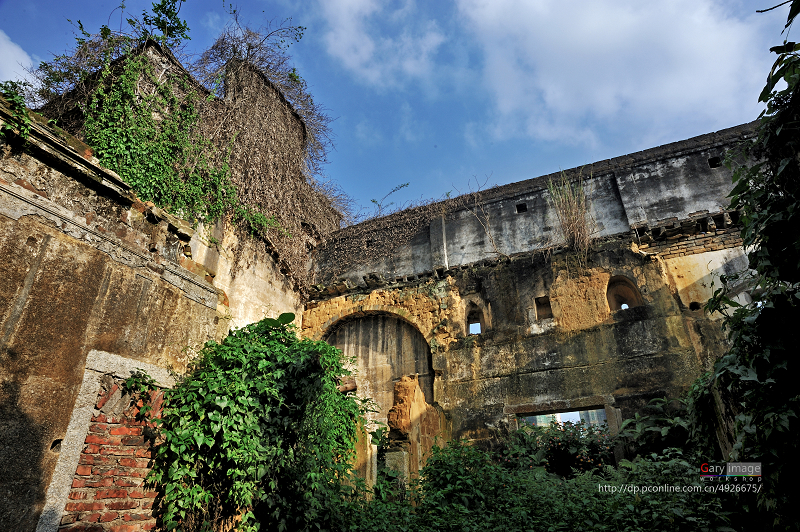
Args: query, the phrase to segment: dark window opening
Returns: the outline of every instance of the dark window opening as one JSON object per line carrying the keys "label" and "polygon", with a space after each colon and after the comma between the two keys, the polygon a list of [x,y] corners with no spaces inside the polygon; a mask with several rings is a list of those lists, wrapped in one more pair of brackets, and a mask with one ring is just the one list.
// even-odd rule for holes
{"label": "dark window opening", "polygon": [[518,213],[522,213],[527,212],[527,207],[526,203],[516,204],[516,212]]}
{"label": "dark window opening", "polygon": [[719,214],[712,217],[713,220],[717,229],[721,229],[727,227],[727,225],[725,219],[724,212],[723,214]]}
{"label": "dark window opening", "polygon": [[548,297],[540,297],[535,299],[536,309],[536,314],[537,320],[541,320],[548,319],[553,317],[551,305]]}
{"label": "dark window opening", "polygon": [[716,156],[708,159],[708,164],[710,168],[717,168],[721,166],[722,164],[722,160],[720,157]]}
{"label": "dark window opening", "polygon": [[696,310],[700,310],[701,308],[701,304],[698,302],[691,302],[689,306],[689,309],[694,311]]}
{"label": "dark window opening", "polygon": [[731,220],[731,224],[735,226],[735,225],[739,225],[740,218],[740,214],[739,211],[731,211],[727,214],[729,214]]}
{"label": "dark window opening", "polygon": [[483,314],[480,308],[473,303],[470,303],[467,314],[467,330],[469,335],[481,334],[484,329],[484,321]]}
{"label": "dark window opening", "polygon": [[707,218],[702,218],[700,221],[699,219],[700,231],[704,233],[709,231],[709,219]]}
{"label": "dark window opening", "polygon": [[607,291],[607,300],[611,311],[623,310],[642,305],[643,301],[637,288],[630,280],[623,276],[619,276],[610,278]]}
{"label": "dark window opening", "polygon": [[52,442],[50,449],[51,451],[56,453],[60,453],[61,449],[62,439],[57,439]]}

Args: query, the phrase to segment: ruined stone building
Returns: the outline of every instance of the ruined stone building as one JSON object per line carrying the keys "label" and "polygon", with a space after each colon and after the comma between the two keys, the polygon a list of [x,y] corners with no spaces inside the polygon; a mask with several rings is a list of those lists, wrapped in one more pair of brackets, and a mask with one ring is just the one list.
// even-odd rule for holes
{"label": "ruined stone building", "polygon": [[[389,424],[397,441],[394,465],[413,475],[434,443],[456,437],[484,441],[522,417],[569,411],[602,411],[613,431],[653,397],[677,397],[725,348],[718,320],[703,311],[715,276],[747,268],[735,214],[726,210],[732,175],[720,162],[726,149],[752,132],[751,126],[742,126],[597,163],[567,175],[584,181],[596,238],[586,258],[562,248],[547,185],[550,175],[495,188],[463,202],[435,204],[335,232],[320,247],[311,230],[303,238],[317,282],[306,298],[287,277],[278,254],[244,241],[223,224],[202,230],[140,201],[117,175],[99,165],[88,147],[42,123],[34,123],[26,143],[10,134],[0,142],[0,450],[0,521],[14,531],[65,531],[91,523],[99,530],[151,530],[155,525],[151,507],[154,495],[142,486],[151,456],[143,425],[132,417],[118,382],[140,368],[166,387],[173,384],[168,369],[182,371],[198,345],[266,315],[294,312],[303,335],[329,341],[357,359],[356,379],[346,385],[378,403],[373,420]],[[362,442],[358,466],[366,477],[376,474],[375,450]],[[273,87],[263,86],[272,106],[288,106]],[[307,220],[308,228],[336,224],[333,213],[328,220]],[[0,122],[10,122],[9,107],[1,101]],[[398,226],[406,227],[404,239],[392,236]],[[304,201],[325,201],[308,191]],[[286,121],[300,121],[297,115],[285,111]]]}

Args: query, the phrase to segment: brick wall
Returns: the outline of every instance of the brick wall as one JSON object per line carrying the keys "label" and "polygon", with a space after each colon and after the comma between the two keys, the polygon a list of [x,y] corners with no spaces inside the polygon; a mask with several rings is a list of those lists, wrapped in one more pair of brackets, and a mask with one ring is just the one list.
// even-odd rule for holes
{"label": "brick wall", "polygon": [[[108,382],[100,393],[85,442],[59,529],[72,532],[138,532],[154,530],[157,522],[151,513],[157,493],[145,485],[144,480],[152,465],[154,434],[152,422],[136,420],[136,416],[142,404],[141,400],[135,402],[131,397],[122,393],[119,382]],[[153,417],[160,417],[163,396],[160,391],[152,395]]]}
{"label": "brick wall", "polygon": [[712,251],[737,247],[742,247],[741,227],[728,227],[728,228],[688,235],[679,235],[648,244],[640,244],[639,249],[648,253],[656,253],[665,258],[690,255]]}

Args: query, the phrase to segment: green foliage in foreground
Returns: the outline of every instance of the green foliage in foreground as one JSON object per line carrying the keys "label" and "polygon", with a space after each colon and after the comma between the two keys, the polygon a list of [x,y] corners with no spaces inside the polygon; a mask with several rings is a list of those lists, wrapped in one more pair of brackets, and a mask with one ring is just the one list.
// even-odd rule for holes
{"label": "green foliage in foreground", "polygon": [[[584,472],[576,472],[573,478],[567,479],[547,472],[544,467],[532,467],[523,463],[516,469],[489,452],[457,442],[451,442],[446,448],[435,449],[422,473],[420,481],[405,495],[390,486],[377,486],[372,500],[360,499],[351,502],[341,529],[351,532],[466,531],[602,531],[731,530],[719,495],[705,492],[698,471],[698,461],[684,457],[679,449],[669,449],[663,454],[623,462],[619,468],[607,466]],[[634,493],[625,490],[634,487],[661,486],[679,486],[679,492]]]}
{"label": "green foliage in foreground", "polygon": [[[193,372],[172,390],[166,390],[162,425],[159,432],[164,442],[159,446],[150,479],[163,494],[158,514],[167,529],[212,530],[219,524],[243,514],[238,530],[259,530],[281,530],[303,530],[310,526],[331,529],[338,503],[349,490],[347,484],[357,431],[363,415],[362,403],[353,396],[337,391],[338,378],[348,374],[339,350],[323,342],[298,339],[291,324],[293,314],[285,314],[277,319],[266,319],[231,333],[222,343],[207,343]],[[136,383],[130,381],[129,388],[137,389]]]}

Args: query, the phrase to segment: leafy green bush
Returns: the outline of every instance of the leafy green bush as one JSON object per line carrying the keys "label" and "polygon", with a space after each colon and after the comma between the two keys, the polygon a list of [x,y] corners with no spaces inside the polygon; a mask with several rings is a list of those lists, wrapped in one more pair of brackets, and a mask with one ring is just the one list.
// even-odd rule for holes
{"label": "leafy green bush", "polygon": [[363,403],[354,396],[337,391],[338,378],[349,373],[344,367],[340,351],[324,342],[298,339],[291,325],[294,315],[285,313],[277,319],[266,319],[231,333],[222,343],[207,342],[193,371],[174,390],[166,390],[161,434],[164,442],[158,448],[150,480],[163,491],[159,515],[168,529],[209,530],[242,517],[238,530],[306,530],[313,522],[314,528],[331,529],[343,497],[350,492],[348,482],[357,431],[363,415]]}
{"label": "leafy green bush", "polygon": [[[494,454],[460,442],[452,442],[443,448],[435,448],[417,483],[412,485],[407,501],[377,496],[350,502],[341,529],[351,532],[386,531],[482,531],[625,531],[659,530],[663,531],[728,530],[728,517],[722,509],[722,497],[703,489],[696,460],[684,457],[678,448],[623,463],[619,469],[606,464],[588,471],[574,470],[570,479],[553,474],[533,464],[542,460],[546,447],[533,436],[539,432],[526,427],[512,435],[506,447],[514,453]],[[551,431],[554,442],[561,431],[552,431],[553,427],[543,427],[541,432]],[[507,460],[512,455],[519,465],[511,467]],[[677,491],[667,491],[663,486],[677,487]]]}
{"label": "leafy green bush", "polygon": [[553,422],[548,426],[524,425],[521,429],[511,433],[500,452],[500,461],[508,467],[519,469],[530,469],[541,466],[545,467],[548,472],[564,477],[572,477],[573,471],[580,472],[590,471],[601,467],[605,464],[612,464],[614,459],[612,439],[605,425],[600,427],[579,423],[566,422],[562,424]]}

